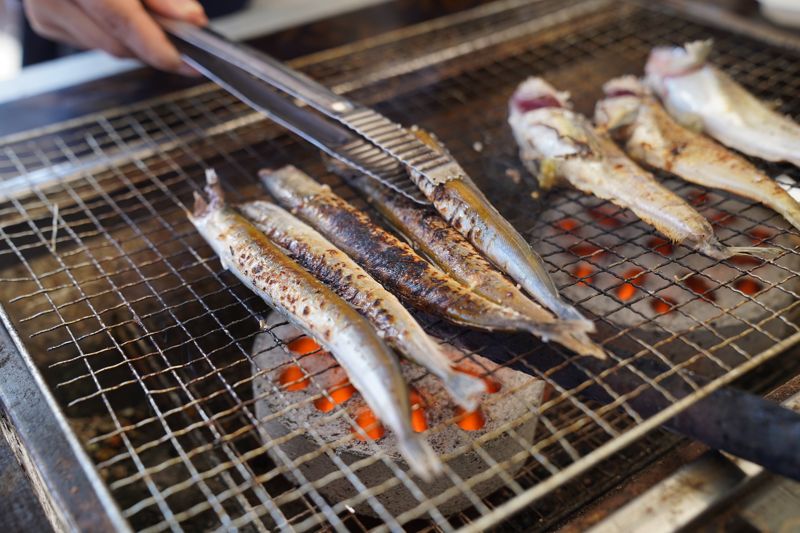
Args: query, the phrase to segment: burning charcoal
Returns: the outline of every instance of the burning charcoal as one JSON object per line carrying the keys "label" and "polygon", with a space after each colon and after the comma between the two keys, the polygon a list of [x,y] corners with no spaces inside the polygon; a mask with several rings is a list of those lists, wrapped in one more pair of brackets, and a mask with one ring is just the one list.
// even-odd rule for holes
{"label": "burning charcoal", "polygon": [[[380,449],[401,469],[408,471],[408,466],[397,451],[394,435],[383,427],[347,380],[343,372],[327,354],[318,353],[301,357],[276,344],[268,332],[256,337],[252,351],[259,375],[254,382],[256,417],[264,422],[260,429],[266,444],[286,436],[291,436],[279,446],[310,483],[325,479],[318,491],[331,501],[341,502],[358,497],[359,491],[345,478],[325,478],[341,469],[326,454],[318,454],[321,446],[330,445],[338,458],[350,465],[374,456]],[[545,383],[513,369],[503,368],[478,355],[462,361],[464,354],[453,348],[447,352],[458,362],[458,370],[484,378],[487,390],[477,411],[465,412],[454,405],[438,380],[420,368],[409,363],[402,364],[412,406],[412,425],[417,432],[426,432],[425,437],[440,456],[449,457],[447,466],[463,479],[468,479],[486,470],[487,465],[480,453],[470,448],[478,437],[493,435],[489,440],[480,444],[482,451],[500,463],[523,451],[521,439],[532,444],[538,417],[530,415],[540,405]],[[420,503],[401,484],[375,496],[393,516],[407,511]],[[368,490],[376,488],[396,475],[379,459],[366,467],[356,468],[355,473]],[[283,369],[296,364],[305,370],[310,384],[305,388],[289,391],[282,383]],[[434,497],[452,487],[452,481],[445,475],[428,484],[413,479],[428,497]],[[461,511],[471,505],[467,497],[458,494],[437,506],[445,515]],[[503,480],[495,476],[470,488],[481,498],[504,486]],[[294,339],[301,333],[289,324],[274,328],[273,333],[282,339]],[[375,516],[375,511],[366,503],[352,503],[357,513]],[[510,464],[505,470],[511,477],[522,468],[524,460]],[[511,421],[519,421],[514,426],[513,436],[498,430]],[[281,323],[277,314],[268,316],[269,324]],[[284,465],[286,460],[271,452],[277,465]],[[315,435],[305,430],[312,427]]]}

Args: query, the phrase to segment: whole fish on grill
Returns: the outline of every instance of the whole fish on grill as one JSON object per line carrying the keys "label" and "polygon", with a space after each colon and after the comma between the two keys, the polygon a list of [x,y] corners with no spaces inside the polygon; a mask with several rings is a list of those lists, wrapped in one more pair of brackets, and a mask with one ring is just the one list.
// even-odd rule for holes
{"label": "whole fish on grill", "polygon": [[351,169],[336,160],[327,159],[328,166],[364,195],[395,230],[406,238],[416,250],[429,259],[451,277],[477,294],[497,304],[513,310],[537,323],[549,325],[547,331],[542,332],[553,340],[581,354],[604,358],[606,353],[587,336],[587,322],[559,319],[530,299],[515,285],[490,264],[463,235],[452,227],[432,208],[421,205],[406,198],[367,176]]}
{"label": "whole fish on grill", "polygon": [[551,326],[536,323],[514,311],[498,305],[474,293],[437,269],[421,257],[407,244],[371,221],[368,216],[295,167],[287,166],[275,171],[264,170],[260,172],[262,183],[279,203],[307,222],[358,263],[387,289],[414,307],[457,324],[490,331],[526,331],[549,338]]}
{"label": "whole fish on grill", "polygon": [[356,263],[318,232],[279,206],[269,202],[259,200],[246,203],[238,206],[239,211],[271,240],[285,250],[289,256],[329,286],[357,310],[367,317],[383,338],[407,357],[422,366],[441,379],[451,396],[468,411],[473,411],[477,406],[477,397],[486,390],[484,381],[456,370],[441,346],[428,336],[419,324],[393,295],[386,290]]}
{"label": "whole fish on grill", "polygon": [[[561,297],[541,258],[506,219],[496,209],[466,174],[440,183],[434,183],[424,176],[412,171],[408,174],[446,221],[461,233],[498,268],[517,282],[525,291],[562,319],[585,321],[587,330],[594,331],[594,325],[575,308]],[[416,127],[414,132],[418,139],[435,151],[445,153],[444,147],[429,133]]]}
{"label": "whole fish on grill", "polygon": [[800,204],[776,182],[760,171],[746,159],[732,152],[704,135],[688,129],[677,123],[639,80],[631,75],[608,81],[603,87],[606,97],[597,103],[595,111],[595,122],[599,128],[609,131],[613,138],[621,142],[629,156],[641,163],[670,172],[688,181],[701,185],[728,191],[759,202],[779,213],[796,228],[800,229]]}
{"label": "whole fish on grill", "polygon": [[800,125],[788,117],[775,112],[722,71],[707,62],[713,44],[711,40],[690,42],[683,47],[659,47],[652,51],[645,67],[647,83],[661,99],[670,113],[682,124],[693,129],[701,130],[722,143],[743,153],[770,161],[786,161],[800,167]]}
{"label": "whole fish on grill", "polygon": [[568,182],[578,189],[632,210],[641,219],[654,227],[673,241],[686,244],[713,258],[724,259],[740,253],[773,258],[780,250],[764,247],[726,247],[718,241],[709,222],[689,204],[659,183],[654,176],[632,162],[608,136],[597,131],[585,117],[572,111],[567,93],[559,92],[540,78],[530,78],[518,88],[511,100],[509,122],[520,149],[520,156],[524,164],[537,176],[542,187],[546,189],[563,180]]}
{"label": "whole fish on grill", "polygon": [[400,449],[418,476],[428,480],[441,470],[441,463],[426,442],[413,430],[410,419],[411,411],[407,386],[402,377],[397,359],[376,333],[369,322],[330,289],[289,258],[261,232],[242,216],[226,206],[222,190],[213,171],[208,171],[207,201],[196,193],[194,211],[187,214],[192,223],[221,259],[223,266],[229,270],[249,288],[306,333],[315,339],[336,358],[352,383],[379,419],[397,435]]}

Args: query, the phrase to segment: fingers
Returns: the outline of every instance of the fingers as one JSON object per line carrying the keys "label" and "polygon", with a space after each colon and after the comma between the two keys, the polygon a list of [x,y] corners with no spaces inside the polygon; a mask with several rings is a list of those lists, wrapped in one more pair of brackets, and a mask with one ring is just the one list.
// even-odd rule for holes
{"label": "fingers", "polygon": [[67,42],[82,48],[100,48],[116,56],[135,56],[157,68],[192,75],[198,74],[182,62],[179,54],[147,9],[167,17],[175,18],[201,25],[208,23],[203,8],[194,0],[27,0],[24,4],[33,28],[39,33],[54,39]]}
{"label": "fingers", "polygon": [[[28,8],[27,13],[33,28],[39,33],[50,38],[70,45],[80,49],[101,49],[117,57],[132,57],[132,53],[123,43],[106,32],[83,12],[80,8],[68,2],[59,2],[54,5],[48,6],[44,13],[38,11],[36,7]],[[30,4],[26,3],[26,7]]]}
{"label": "fingers", "polygon": [[182,20],[197,25],[203,26],[208,23],[208,19],[201,4],[194,0],[144,0],[145,6],[154,12],[166,17]]}
{"label": "fingers", "polygon": [[97,23],[106,27],[111,34],[116,36],[138,57],[147,63],[162,70],[181,72],[185,74],[192,74],[192,70],[187,68],[181,61],[179,54],[157,23],[147,11],[139,0],[73,0]]}

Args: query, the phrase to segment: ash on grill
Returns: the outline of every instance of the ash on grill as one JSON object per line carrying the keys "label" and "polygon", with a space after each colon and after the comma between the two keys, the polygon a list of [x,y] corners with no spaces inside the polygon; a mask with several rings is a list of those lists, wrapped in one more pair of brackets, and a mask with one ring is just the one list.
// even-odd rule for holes
{"label": "ash on grill", "polygon": [[[330,456],[320,451],[326,445],[343,461],[354,468],[362,484],[374,491],[396,476],[391,467],[379,460],[360,467],[356,464],[382,451],[397,465],[407,472],[408,466],[397,451],[394,434],[384,432],[353,389],[348,389],[345,375],[329,354],[315,350],[313,342],[298,342],[301,332],[273,312],[265,321],[271,332],[258,335],[253,344],[254,371],[259,377],[253,381],[256,415],[265,423],[260,428],[266,445],[289,434],[291,438],[280,445],[283,452],[289,455],[309,482],[321,482],[320,492],[332,502],[358,502],[359,490],[345,477],[325,478],[341,470]],[[465,414],[456,408],[436,377],[409,363],[403,362],[403,374],[411,388],[415,430],[424,432],[436,453],[447,461],[447,468],[461,480],[468,480],[500,463],[505,473],[513,477],[522,467],[525,461],[513,458],[533,441],[538,418],[537,408],[542,399],[545,383],[521,372],[500,366],[480,356],[472,355],[469,359],[453,348],[449,354],[461,370],[478,375],[487,374],[487,389],[478,411]],[[376,500],[394,516],[419,506],[420,501],[404,486],[376,492]],[[430,483],[416,482],[427,498],[438,497],[455,483],[450,476],[442,475]],[[461,511],[473,505],[463,493],[456,491],[454,495],[436,506],[446,516]],[[505,485],[502,475],[496,474],[470,488],[482,499]],[[351,504],[357,512],[374,516],[377,512],[367,502]],[[302,431],[308,424],[315,426],[322,443]],[[470,447],[475,439],[483,439],[483,451],[490,459]],[[287,344],[289,350],[274,342],[273,335]],[[290,410],[284,408],[287,400],[296,406]],[[369,437],[356,430],[358,425]]]}
{"label": "ash on grill", "polygon": [[[758,352],[774,343],[769,334],[780,339],[795,329],[786,317],[781,320],[770,320],[795,300],[798,280],[786,283],[787,273],[800,269],[800,256],[790,252],[800,245],[800,238],[789,231],[786,223],[771,211],[733,197],[685,186],[680,192],[706,217],[713,222],[718,235],[726,245],[737,246],[769,245],[781,247],[786,252],[772,262],[749,256],[739,256],[720,262],[668,241],[639,220],[629,211],[573,192],[559,191],[553,194],[568,194],[573,200],[543,213],[544,231],[541,248],[555,263],[565,265],[554,276],[571,300],[579,302],[595,315],[605,317],[633,338],[655,346],[674,363],[684,362],[699,350],[714,346],[736,335],[743,325],[762,324],[766,334],[749,336],[736,341],[735,347],[716,349],[712,360],[705,359],[694,369],[713,374],[719,371],[716,364],[726,369],[742,361],[743,354]],[[635,341],[616,341],[615,347],[636,351]],[[676,338],[664,344],[665,332]],[[698,328],[701,323],[711,327]]]}

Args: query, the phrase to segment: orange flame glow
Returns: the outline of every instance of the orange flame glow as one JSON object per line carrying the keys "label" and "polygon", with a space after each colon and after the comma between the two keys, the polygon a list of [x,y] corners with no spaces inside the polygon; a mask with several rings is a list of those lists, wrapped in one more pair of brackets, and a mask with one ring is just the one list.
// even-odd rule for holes
{"label": "orange flame glow", "polygon": [[573,268],[572,273],[573,277],[579,280],[577,284],[584,286],[592,282],[592,274],[594,273],[594,269],[589,265],[585,263],[580,263]]}
{"label": "orange flame glow", "polygon": [[653,311],[659,314],[666,314],[672,311],[677,304],[675,300],[667,296],[661,296],[654,297],[650,302],[650,305]]}
{"label": "orange flame glow", "polygon": [[319,350],[320,348],[319,344],[311,338],[307,336],[302,336],[288,343],[287,348],[291,351],[299,355],[305,355],[313,353]]}
{"label": "orange flame glow", "polygon": [[328,390],[328,395],[330,398],[324,396],[314,401],[314,404],[316,408],[323,412],[330,412],[336,405],[340,405],[348,400],[356,393],[356,389],[346,380],[345,380]]}
{"label": "orange flame glow", "polygon": [[631,268],[622,275],[626,282],[618,287],[616,293],[618,298],[623,301],[631,300],[636,292],[636,287],[640,286],[646,280],[646,275],[642,269],[638,268]]}
{"label": "orange flame glow", "polygon": [[693,292],[700,297],[709,301],[716,301],[716,296],[709,282],[700,276],[695,274],[685,279],[684,284]]}
{"label": "orange flame glow", "polygon": [[572,232],[578,227],[579,223],[575,219],[571,218],[565,218],[556,222],[555,226],[564,231],[568,232]]}
{"label": "orange flame glow", "polygon": [[655,252],[665,257],[670,256],[674,252],[674,248],[673,244],[669,241],[663,238],[655,236],[648,240],[647,245],[650,248]]}
{"label": "orange flame glow", "polygon": [[355,418],[356,424],[366,433],[366,437],[355,428],[352,431],[354,436],[359,440],[365,441],[370,440],[377,440],[383,437],[385,433],[385,430],[373,412],[369,408],[365,408],[359,412]]}
{"label": "orange flame glow", "polygon": [[476,411],[467,412],[463,409],[457,406],[455,409],[456,418],[456,422],[460,428],[466,431],[476,431],[482,429],[485,424],[485,417],[480,409],[474,410]]}
{"label": "orange flame glow", "polygon": [[284,369],[281,373],[279,379],[279,383],[286,391],[295,391],[302,390],[308,387],[309,381],[304,372],[298,365],[292,364]]}
{"label": "orange flame glow", "polygon": [[745,294],[752,296],[757,294],[763,290],[762,284],[756,280],[750,277],[745,277],[738,280],[734,283],[734,287],[738,290]]}

